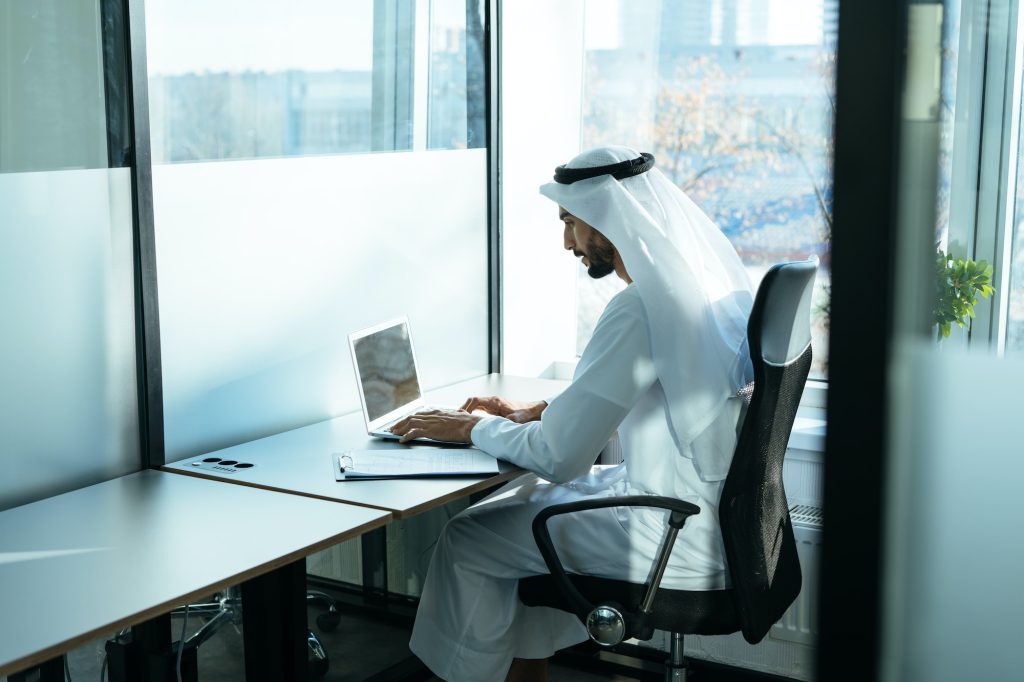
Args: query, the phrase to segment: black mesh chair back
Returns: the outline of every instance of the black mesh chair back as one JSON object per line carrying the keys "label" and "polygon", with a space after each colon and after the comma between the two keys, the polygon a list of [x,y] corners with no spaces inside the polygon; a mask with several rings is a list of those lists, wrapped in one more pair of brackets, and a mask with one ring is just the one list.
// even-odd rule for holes
{"label": "black mesh chair back", "polygon": [[801,573],[782,476],[783,460],[811,362],[810,306],[817,259],[802,262],[784,263],[770,268],[759,287],[748,324],[748,341],[755,377],[753,390],[719,506],[721,528],[733,587],[733,596],[744,639],[757,644],[797,597],[801,587]]}
{"label": "black mesh chair back", "polygon": [[534,519],[533,532],[550,574],[526,577],[519,581],[519,597],[526,606],[549,606],[576,614],[588,629],[593,640],[606,647],[632,637],[649,640],[655,628],[672,632],[671,653],[665,669],[671,680],[685,680],[684,634],[714,635],[742,631],[746,640],[757,644],[797,597],[801,587],[801,574],[782,476],[783,460],[811,360],[809,314],[817,258],[805,262],[785,263],[770,268],[760,285],[748,324],[748,340],[754,372],[754,383],[739,392],[747,401],[745,417],[720,502],[719,517],[733,587],[728,589],[695,591],[660,588],[660,571],[644,585],[565,572],[545,524],[552,516],[603,507],[648,507],[669,510],[666,533],[654,565],[668,560],[677,531],[700,508],[682,500],[652,495],[605,497],[555,505],[541,510]]}

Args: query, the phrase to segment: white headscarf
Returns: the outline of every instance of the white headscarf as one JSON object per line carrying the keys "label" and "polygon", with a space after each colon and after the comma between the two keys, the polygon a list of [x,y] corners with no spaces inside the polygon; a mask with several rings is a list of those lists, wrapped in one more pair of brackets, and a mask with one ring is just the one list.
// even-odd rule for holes
{"label": "white headscarf", "polygon": [[[690,455],[690,446],[718,417],[730,397],[753,378],[746,338],[746,326],[753,299],[751,282],[739,256],[717,226],[677,187],[655,167],[620,181],[607,174],[566,184],[551,182],[540,187],[541,193],[603,234],[618,249],[628,274],[635,283],[647,313],[655,369],[667,399],[672,428],[680,453]],[[638,158],[640,153],[627,147],[603,147],[583,152],[565,166],[570,169],[604,166]],[[721,451],[720,469],[727,471],[732,452]]]}

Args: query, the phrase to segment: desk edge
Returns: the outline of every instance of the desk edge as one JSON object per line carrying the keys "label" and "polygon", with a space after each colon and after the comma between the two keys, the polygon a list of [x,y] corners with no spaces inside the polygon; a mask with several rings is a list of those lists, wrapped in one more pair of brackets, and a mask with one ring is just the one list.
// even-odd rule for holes
{"label": "desk edge", "polygon": [[[388,524],[392,519],[392,514],[386,512],[383,516],[315,543],[305,546],[287,554],[189,592],[180,597],[160,603],[147,609],[92,629],[23,657],[0,663],[0,676],[6,677],[34,666],[61,655],[98,637],[111,634],[127,627],[133,626],[170,611],[177,606],[193,602],[199,598],[270,572],[304,557]],[[375,508],[375,511],[389,511]]]}
{"label": "desk edge", "polygon": [[171,465],[165,465],[160,469],[169,473],[184,475],[281,493],[322,500],[334,503],[373,509],[390,513],[393,520],[404,520],[457,499],[468,496],[492,486],[503,484],[528,471],[517,468],[478,481],[470,486],[404,510],[397,510],[393,508],[299,491],[236,479],[230,479],[181,468],[171,468]]}

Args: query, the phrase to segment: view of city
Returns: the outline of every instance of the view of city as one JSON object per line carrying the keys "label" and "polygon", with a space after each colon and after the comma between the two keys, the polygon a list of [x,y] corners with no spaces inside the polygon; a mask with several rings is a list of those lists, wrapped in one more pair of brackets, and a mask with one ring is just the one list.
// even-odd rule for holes
{"label": "view of city", "polygon": [[[190,29],[175,33],[177,7],[155,2],[154,15],[163,19],[162,36],[153,31],[149,90],[153,157],[155,163],[412,150],[415,112],[412,15],[398,17],[386,32],[372,12],[375,3],[361,3],[360,12],[353,12],[352,4],[323,5],[317,14],[289,13],[289,20],[300,25],[293,32],[320,36],[313,24],[336,24],[337,31],[314,46],[282,40],[282,35],[273,35],[279,54],[247,53],[241,36],[238,49],[226,50],[221,42],[194,40]],[[432,149],[473,148],[485,146],[483,22],[479,3],[462,0],[435,0],[431,2],[426,147]],[[253,18],[255,32],[272,30],[272,26]],[[333,63],[350,68],[328,68]]]}
{"label": "view of city", "polygon": [[[834,64],[838,3],[834,0],[784,3],[776,0],[648,1],[639,2],[588,0],[587,13],[600,12],[587,20],[582,137],[583,149],[603,144],[626,144],[654,153],[659,168],[682,189],[719,225],[741,255],[755,285],[773,263],[816,255],[821,259],[814,310],[815,360],[812,376],[824,376],[827,364],[827,314],[831,212],[831,166]],[[578,347],[585,345],[606,302],[622,285],[609,279],[593,282],[581,271],[578,292]]]}

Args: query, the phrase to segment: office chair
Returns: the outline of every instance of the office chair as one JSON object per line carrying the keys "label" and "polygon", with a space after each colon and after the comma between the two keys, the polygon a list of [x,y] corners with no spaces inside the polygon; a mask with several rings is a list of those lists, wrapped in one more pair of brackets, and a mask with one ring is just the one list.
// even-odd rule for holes
{"label": "office chair", "polygon": [[[189,618],[196,616],[207,620],[185,643],[185,648],[196,648],[209,639],[225,625],[231,623],[237,627],[242,621],[242,603],[240,587],[234,586],[215,594],[211,602],[188,605]],[[309,654],[308,670],[310,679],[318,679],[326,675],[329,668],[328,654],[313,631],[307,629],[307,643]],[[333,598],[323,592],[315,590],[306,590],[306,602],[324,602],[328,610],[316,616],[317,626],[323,631],[333,631],[340,624],[340,616]],[[173,615],[184,616],[184,607],[172,610]]]}
{"label": "office chair", "polygon": [[[783,459],[811,362],[809,314],[817,257],[807,261],[777,264],[767,272],[758,290],[748,323],[748,340],[755,380],[739,392],[747,406],[731,466],[724,484],[719,507],[720,522],[732,584],[732,589],[702,591],[658,589],[676,537],[688,517],[699,512],[698,506],[673,498],[646,495],[606,498],[555,505],[539,512],[533,522],[533,532],[550,574],[520,579],[519,599],[528,606],[549,606],[576,614],[596,643],[609,648],[629,638],[650,639],[655,628],[672,633],[665,680],[686,681],[683,634],[716,635],[741,631],[748,642],[757,644],[799,595],[802,577],[782,477]],[[559,561],[545,523],[552,516],[588,509],[621,506],[646,506],[668,510],[666,532],[646,585],[582,575],[567,574]]]}

